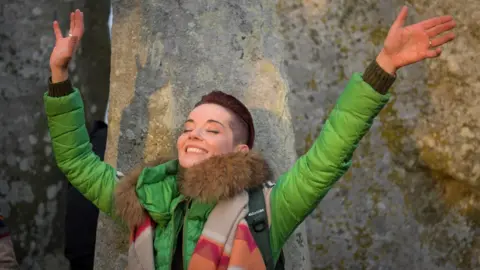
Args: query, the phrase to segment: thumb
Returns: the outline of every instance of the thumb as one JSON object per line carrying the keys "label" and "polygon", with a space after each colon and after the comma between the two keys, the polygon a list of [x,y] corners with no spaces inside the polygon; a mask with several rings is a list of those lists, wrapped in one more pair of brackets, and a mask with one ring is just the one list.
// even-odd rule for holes
{"label": "thumb", "polygon": [[400,12],[393,24],[392,27],[393,28],[399,28],[403,27],[404,24],[407,17],[408,11],[408,10],[407,6],[403,6],[403,7]]}

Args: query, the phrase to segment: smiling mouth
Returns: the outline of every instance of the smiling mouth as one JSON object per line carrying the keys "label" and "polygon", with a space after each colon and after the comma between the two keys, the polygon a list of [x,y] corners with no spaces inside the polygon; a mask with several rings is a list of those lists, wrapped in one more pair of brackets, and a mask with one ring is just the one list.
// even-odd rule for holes
{"label": "smiling mouth", "polygon": [[207,151],[199,148],[193,147],[187,147],[186,152],[187,153],[203,154],[207,153]]}

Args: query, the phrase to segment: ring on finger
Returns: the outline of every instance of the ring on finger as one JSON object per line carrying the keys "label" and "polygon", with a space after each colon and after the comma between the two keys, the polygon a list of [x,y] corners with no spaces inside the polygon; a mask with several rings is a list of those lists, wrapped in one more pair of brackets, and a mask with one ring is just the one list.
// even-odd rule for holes
{"label": "ring on finger", "polygon": [[432,47],[432,42],[433,41],[429,40],[429,47]]}

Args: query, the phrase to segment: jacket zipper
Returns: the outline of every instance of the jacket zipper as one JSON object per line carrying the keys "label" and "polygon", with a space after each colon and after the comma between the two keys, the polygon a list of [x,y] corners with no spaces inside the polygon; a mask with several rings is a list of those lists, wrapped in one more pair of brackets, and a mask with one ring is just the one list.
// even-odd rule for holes
{"label": "jacket zipper", "polygon": [[185,254],[186,254],[185,250],[186,250],[187,243],[186,242],[187,222],[187,218],[188,212],[190,208],[191,201],[190,199],[186,201],[186,208],[183,223],[183,227],[182,246],[182,253],[183,265],[183,269],[188,269],[188,267]]}
{"label": "jacket zipper", "polygon": [[[175,245],[176,239],[174,236],[171,242],[171,250],[170,248],[171,253],[170,268],[170,269],[172,268],[175,252]],[[175,211],[173,211],[172,219],[174,223],[171,229],[175,231]]]}
{"label": "jacket zipper", "polygon": [[[175,237],[174,236],[171,242],[171,247],[170,249],[171,253],[170,258],[171,256],[170,263],[170,270],[172,267],[175,253],[175,249],[178,247],[175,247],[175,244],[178,242],[177,239],[178,236],[176,232],[175,235],[174,233]],[[175,210],[173,211],[172,218],[173,223],[172,230],[175,232],[176,227],[175,220],[175,211],[179,204],[180,204],[184,201],[182,200],[183,201],[179,201],[175,207]]]}

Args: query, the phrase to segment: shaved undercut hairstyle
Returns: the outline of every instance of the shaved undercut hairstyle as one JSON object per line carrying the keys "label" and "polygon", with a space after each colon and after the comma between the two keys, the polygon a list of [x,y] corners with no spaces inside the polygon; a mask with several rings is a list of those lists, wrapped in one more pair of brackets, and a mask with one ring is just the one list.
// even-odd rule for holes
{"label": "shaved undercut hairstyle", "polygon": [[215,104],[223,107],[232,112],[234,116],[234,121],[230,125],[233,131],[234,137],[234,143],[239,144],[245,144],[251,149],[253,148],[255,136],[255,132],[254,128],[253,119],[247,107],[243,103],[233,96],[217,90],[215,90],[206,95],[202,96],[201,100],[194,106],[197,107],[203,104]]}

